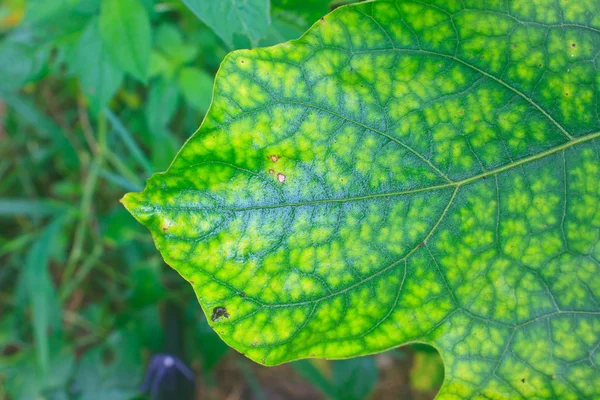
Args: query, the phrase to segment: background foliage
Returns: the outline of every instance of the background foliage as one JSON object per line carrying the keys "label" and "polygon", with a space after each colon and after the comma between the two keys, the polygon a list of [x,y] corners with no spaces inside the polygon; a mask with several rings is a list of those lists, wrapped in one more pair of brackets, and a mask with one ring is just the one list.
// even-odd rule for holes
{"label": "background foliage", "polygon": [[[442,361],[432,348],[420,346],[347,361],[301,361],[286,366],[266,368],[255,365],[223,344],[207,324],[189,285],[163,263],[144,227],[134,221],[117,200],[127,191],[138,191],[151,172],[164,170],[186,138],[198,127],[210,103],[213,78],[225,54],[234,49],[270,45],[298,37],[323,14],[348,1],[292,0],[207,1],[203,0],[3,0],[0,11],[0,399],[127,399],[144,397],[140,387],[150,355],[167,352],[181,357],[196,372],[195,398],[308,398],[361,399],[367,397],[431,398],[443,380]],[[159,391],[164,397],[178,390],[181,397],[193,397],[191,386],[175,379]]]}

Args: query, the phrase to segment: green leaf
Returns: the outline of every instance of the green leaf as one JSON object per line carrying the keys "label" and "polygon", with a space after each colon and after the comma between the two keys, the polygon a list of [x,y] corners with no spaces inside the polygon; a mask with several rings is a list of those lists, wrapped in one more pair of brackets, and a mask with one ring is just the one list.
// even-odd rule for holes
{"label": "green leaf", "polygon": [[102,4],[99,23],[100,31],[105,47],[117,65],[137,79],[143,82],[147,79],[150,57],[150,53],[152,40],[150,23],[148,13],[139,0],[104,0]]}
{"label": "green leaf", "polygon": [[296,372],[302,376],[310,382],[314,386],[321,390],[324,394],[330,398],[336,398],[336,389],[314,364],[314,361],[304,360],[299,360],[292,363],[292,365]]}
{"label": "green leaf", "polygon": [[272,0],[272,16],[273,22],[269,33],[271,37],[283,36],[287,40],[294,39],[298,37],[315,22],[326,14],[329,8],[328,2],[320,0]]}
{"label": "green leaf", "polygon": [[235,47],[234,36],[238,35],[247,39],[253,47],[256,45],[261,37],[267,33],[270,24],[269,5],[269,0],[242,0],[220,1],[188,0],[182,0],[185,5],[201,20],[206,24],[231,48]]}
{"label": "green leaf", "polygon": [[439,395],[443,398],[554,398],[600,398],[600,120],[597,111],[599,69],[595,60],[600,48],[600,20],[595,18],[598,1],[552,2],[540,7],[527,0],[496,4],[399,0],[367,2],[334,10],[298,40],[270,48],[235,52],[226,57],[217,75],[212,105],[201,127],[183,147],[167,171],[149,178],[144,192],[128,194],[122,202],[150,231],[165,260],[192,284],[211,325],[224,341],[255,361],[270,365],[308,357],[347,358],[378,352],[416,341],[436,347],[445,365],[445,380]]}
{"label": "green leaf", "polygon": [[212,93],[213,77],[205,71],[192,67],[187,67],[180,71],[178,82],[180,90],[188,103],[201,112],[206,112],[210,106]]}
{"label": "green leaf", "polygon": [[129,400],[140,394],[139,385],[142,377],[141,364],[141,352],[139,340],[130,330],[123,330],[112,334],[103,344],[86,352],[81,359],[77,367],[74,382],[74,389],[79,394],[81,399],[98,400],[102,399]]}
{"label": "green leaf", "polygon": [[184,342],[187,347],[186,352],[195,359],[201,361],[202,368],[206,374],[205,378],[212,380],[213,378],[208,372],[212,371],[225,356],[229,348],[215,333],[208,324],[205,316],[199,312],[196,301],[186,307],[185,314],[186,325],[193,328],[186,331],[187,335]]}
{"label": "green leaf", "polygon": [[284,41],[298,38],[307,29],[328,11],[328,2],[320,0],[274,0],[272,3],[271,17],[272,15],[272,23],[268,32],[260,41],[260,46],[267,46],[276,44]]}
{"label": "green leaf", "polygon": [[341,400],[358,400],[365,399],[374,387],[378,379],[378,370],[374,357],[362,357],[353,359],[334,361],[332,371],[334,388],[336,388],[336,394],[335,398]]}
{"label": "green leaf", "polygon": [[36,362],[35,351],[29,349],[23,350],[11,357],[3,357],[0,361],[0,373],[5,379],[7,393],[14,399],[32,399],[45,398],[49,399],[66,398],[68,384],[74,365],[75,356],[73,351],[57,337],[50,337],[49,363],[51,366],[45,374],[41,372]]}
{"label": "green leaf", "polygon": [[434,351],[420,350],[415,352],[413,359],[413,363],[410,372],[410,382],[412,387],[421,391],[428,391],[437,390],[442,384],[444,376],[444,370],[442,361],[440,358],[438,353]]}
{"label": "green leaf", "polygon": [[37,77],[43,67],[44,57],[43,53],[39,52],[37,48],[29,43],[22,42],[17,40],[4,40],[0,45],[0,75],[2,78],[0,81],[0,90],[13,91],[20,88],[29,81]]}
{"label": "green leaf", "polygon": [[28,299],[31,306],[32,322],[39,370],[44,377],[49,371],[49,355],[48,332],[52,327],[56,328],[60,327],[61,311],[55,288],[49,273],[49,260],[53,242],[65,221],[64,217],[57,219],[48,225],[34,244],[28,254],[24,269],[23,279],[26,287]]}
{"label": "green leaf", "polygon": [[122,70],[114,66],[101,39],[97,19],[92,19],[85,30],[79,42],[77,57],[77,69],[81,84],[94,110],[98,111],[104,107],[110,100],[120,86],[123,80],[123,74]]}
{"label": "green leaf", "polygon": [[165,128],[172,118],[177,108],[179,99],[179,94],[176,86],[163,79],[160,79],[151,86],[146,103],[145,110],[146,118],[150,131],[154,132],[158,132]]}

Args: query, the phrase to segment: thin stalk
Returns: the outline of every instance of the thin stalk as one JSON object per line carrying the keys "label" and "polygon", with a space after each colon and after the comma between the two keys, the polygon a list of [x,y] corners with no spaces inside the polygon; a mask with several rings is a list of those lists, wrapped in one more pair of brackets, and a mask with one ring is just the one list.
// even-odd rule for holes
{"label": "thin stalk", "polygon": [[70,280],[78,263],[82,257],[86,231],[92,214],[93,200],[99,175],[99,172],[104,160],[106,145],[106,129],[107,127],[105,115],[101,113],[98,118],[98,150],[91,162],[84,185],[83,193],[80,205],[78,224],[75,231],[73,244],[62,278],[63,284],[67,284]]}

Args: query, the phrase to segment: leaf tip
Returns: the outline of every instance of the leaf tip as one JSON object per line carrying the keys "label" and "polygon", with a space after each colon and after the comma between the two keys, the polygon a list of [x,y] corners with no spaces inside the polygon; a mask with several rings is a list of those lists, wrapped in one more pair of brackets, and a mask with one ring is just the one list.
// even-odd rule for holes
{"label": "leaf tip", "polygon": [[139,199],[140,193],[135,192],[131,192],[126,194],[119,200],[121,204],[125,207],[125,209],[135,217],[136,215],[136,211],[139,205]]}

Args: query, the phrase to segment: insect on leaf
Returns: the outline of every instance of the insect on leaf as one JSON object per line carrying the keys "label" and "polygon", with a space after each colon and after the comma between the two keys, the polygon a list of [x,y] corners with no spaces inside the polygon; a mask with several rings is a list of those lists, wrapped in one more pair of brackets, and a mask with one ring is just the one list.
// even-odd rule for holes
{"label": "insect on leaf", "polygon": [[446,368],[440,398],[521,398],[595,398],[600,396],[600,144],[599,95],[600,5],[599,1],[549,2],[543,6],[526,0],[493,3],[396,0],[367,2],[337,9],[315,24],[302,38],[269,48],[233,52],[224,60],[216,79],[212,105],[201,127],[183,147],[168,170],[149,179],[144,192],[128,194],[122,202],[150,230],[164,259],[192,284],[208,318],[218,306],[228,313],[209,322],[225,342],[255,361],[269,365],[310,357],[345,358],[383,351],[411,342],[427,343],[439,350]]}

